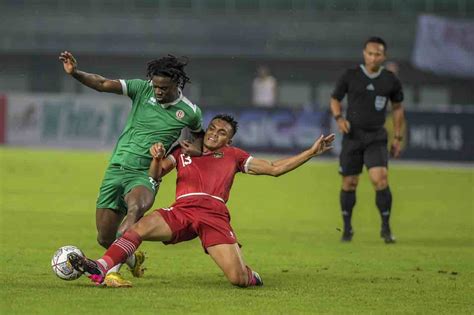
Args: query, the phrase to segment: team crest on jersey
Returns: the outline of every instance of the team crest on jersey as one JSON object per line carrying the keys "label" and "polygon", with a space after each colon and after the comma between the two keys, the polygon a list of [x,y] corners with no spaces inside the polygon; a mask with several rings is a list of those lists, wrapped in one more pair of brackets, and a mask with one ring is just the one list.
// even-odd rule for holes
{"label": "team crest on jersey", "polygon": [[224,154],[223,152],[214,152],[213,154],[214,158],[223,158]]}
{"label": "team crest on jersey", "polygon": [[185,114],[184,111],[180,110],[177,110],[176,113],[176,118],[180,120],[183,118],[184,118]]}
{"label": "team crest on jersey", "polygon": [[156,100],[156,98],[152,96],[152,97],[149,98],[148,103],[152,105],[157,105]]}
{"label": "team crest on jersey", "polygon": [[382,111],[380,110],[384,109],[387,99],[386,97],[380,96],[376,96],[375,101],[375,109],[378,111]]}

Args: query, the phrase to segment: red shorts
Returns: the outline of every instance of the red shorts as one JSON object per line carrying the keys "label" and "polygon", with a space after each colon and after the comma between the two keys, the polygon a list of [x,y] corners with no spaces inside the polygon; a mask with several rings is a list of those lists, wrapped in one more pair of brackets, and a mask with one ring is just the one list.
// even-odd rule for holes
{"label": "red shorts", "polygon": [[156,210],[164,219],[172,231],[172,236],[171,240],[163,243],[167,245],[190,240],[199,236],[204,250],[211,246],[221,244],[233,244],[238,242],[230,223],[230,215],[225,204],[211,197],[205,196],[194,196],[192,197],[186,197],[178,200],[169,208],[163,208]]}

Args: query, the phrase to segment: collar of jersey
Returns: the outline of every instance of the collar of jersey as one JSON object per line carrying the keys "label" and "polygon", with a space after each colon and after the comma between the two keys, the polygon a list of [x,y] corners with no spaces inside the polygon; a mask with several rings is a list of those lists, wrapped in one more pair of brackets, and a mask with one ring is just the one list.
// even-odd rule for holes
{"label": "collar of jersey", "polygon": [[363,64],[360,64],[360,68],[361,68],[365,75],[371,79],[377,78],[381,73],[384,68],[382,65],[377,72],[372,74],[369,73]]}
{"label": "collar of jersey", "polygon": [[211,155],[217,153],[223,153],[223,149],[222,151],[223,148],[221,148],[215,151],[204,152],[203,151],[202,156],[206,156]]}
{"label": "collar of jersey", "polygon": [[182,89],[178,88],[178,98],[172,102],[160,104],[163,108],[167,108],[171,106],[175,105],[181,101],[183,97]]}

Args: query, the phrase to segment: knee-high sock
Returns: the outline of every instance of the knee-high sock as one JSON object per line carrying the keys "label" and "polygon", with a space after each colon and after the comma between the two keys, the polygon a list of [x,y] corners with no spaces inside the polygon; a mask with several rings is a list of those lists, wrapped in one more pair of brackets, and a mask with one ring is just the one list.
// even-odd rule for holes
{"label": "knee-high sock", "polygon": [[133,231],[127,231],[123,236],[118,239],[108,248],[103,257],[96,261],[102,266],[105,273],[109,270],[116,265],[120,263],[124,263],[130,255],[132,255],[142,242],[141,238],[137,232]]}
{"label": "knee-high sock", "polygon": [[344,229],[349,230],[353,229],[352,228],[351,224],[351,220],[353,208],[356,202],[356,195],[355,191],[349,191],[341,190],[340,195],[340,202],[341,210],[343,218],[344,225]]}
{"label": "knee-high sock", "polygon": [[387,186],[385,189],[376,191],[376,204],[381,216],[383,226],[388,226],[391,212],[392,202],[392,195],[389,187]]}

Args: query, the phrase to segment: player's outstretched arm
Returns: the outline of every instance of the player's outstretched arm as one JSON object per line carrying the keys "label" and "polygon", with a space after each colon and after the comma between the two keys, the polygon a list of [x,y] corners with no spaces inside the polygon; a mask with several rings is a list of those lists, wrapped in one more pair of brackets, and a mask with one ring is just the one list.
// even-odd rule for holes
{"label": "player's outstretched arm", "polygon": [[275,161],[271,161],[255,158],[251,159],[248,168],[248,173],[254,175],[262,175],[279,176],[291,171],[302,165],[311,158],[332,149],[331,145],[335,138],[334,134],[325,137],[321,135],[310,148],[296,155],[283,159]]}
{"label": "player's outstretched arm", "polygon": [[157,181],[168,173],[173,169],[174,165],[172,161],[168,159],[164,159],[165,151],[164,147],[162,143],[155,143],[150,149],[150,153],[153,159],[150,165],[149,172],[149,176],[153,178],[153,179]]}
{"label": "player's outstretched arm", "polygon": [[122,94],[122,88],[121,83],[117,80],[111,80],[103,77],[99,75],[84,72],[77,69],[77,62],[73,55],[69,51],[64,51],[59,55],[59,60],[62,61],[65,72],[70,75],[83,84],[91,88],[100,92],[106,92],[111,93]]}

